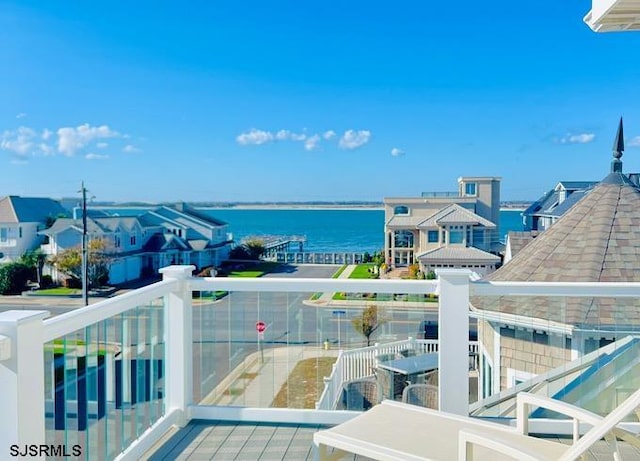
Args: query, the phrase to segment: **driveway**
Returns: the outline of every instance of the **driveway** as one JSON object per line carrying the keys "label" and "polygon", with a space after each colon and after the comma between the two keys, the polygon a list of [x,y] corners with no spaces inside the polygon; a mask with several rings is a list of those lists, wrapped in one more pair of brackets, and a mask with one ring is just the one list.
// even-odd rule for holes
{"label": "driveway", "polygon": [[287,277],[292,278],[329,278],[342,266],[338,265],[295,265],[285,264],[280,266],[277,270],[267,274],[263,277],[278,277],[283,278]]}

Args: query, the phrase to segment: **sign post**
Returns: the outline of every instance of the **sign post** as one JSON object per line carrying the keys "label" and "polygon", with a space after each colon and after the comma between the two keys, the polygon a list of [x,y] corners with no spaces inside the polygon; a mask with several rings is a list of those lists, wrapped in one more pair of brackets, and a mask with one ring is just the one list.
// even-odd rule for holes
{"label": "sign post", "polygon": [[333,310],[333,315],[337,316],[338,320],[338,348],[340,351],[341,347],[341,316],[346,314],[346,310]]}
{"label": "sign post", "polygon": [[262,345],[262,341],[264,338],[264,331],[266,330],[266,326],[265,322],[261,321],[257,321],[259,322],[256,322],[256,329],[258,336],[257,340],[258,348],[258,349],[260,353],[261,360],[261,364],[264,364],[264,355]]}

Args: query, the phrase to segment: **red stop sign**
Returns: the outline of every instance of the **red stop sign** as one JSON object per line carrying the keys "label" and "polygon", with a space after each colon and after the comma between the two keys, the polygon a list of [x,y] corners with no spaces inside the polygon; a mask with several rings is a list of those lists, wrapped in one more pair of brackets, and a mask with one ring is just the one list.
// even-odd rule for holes
{"label": "red stop sign", "polygon": [[256,324],[256,329],[258,333],[262,333],[265,331],[266,327],[265,323],[262,321],[258,321]]}

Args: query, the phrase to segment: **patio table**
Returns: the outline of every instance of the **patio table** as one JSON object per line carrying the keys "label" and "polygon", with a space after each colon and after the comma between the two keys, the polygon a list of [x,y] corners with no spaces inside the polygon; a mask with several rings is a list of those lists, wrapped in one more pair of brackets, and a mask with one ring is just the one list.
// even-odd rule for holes
{"label": "patio table", "polygon": [[[380,386],[381,398],[393,399],[402,393],[402,390],[407,382],[417,383],[419,376],[438,368],[438,353],[430,353],[380,362],[377,367],[379,371],[384,377],[383,379],[391,385],[384,386]],[[403,388],[397,389],[400,385]]]}

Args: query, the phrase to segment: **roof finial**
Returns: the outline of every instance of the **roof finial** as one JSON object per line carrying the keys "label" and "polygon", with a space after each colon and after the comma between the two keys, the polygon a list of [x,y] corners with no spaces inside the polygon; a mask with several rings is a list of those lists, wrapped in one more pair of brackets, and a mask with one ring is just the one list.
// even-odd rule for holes
{"label": "roof finial", "polygon": [[622,161],[619,159],[622,157],[624,149],[623,121],[621,116],[618,129],[614,142],[613,147],[613,155],[614,159],[612,160],[611,169],[612,172],[622,172]]}

